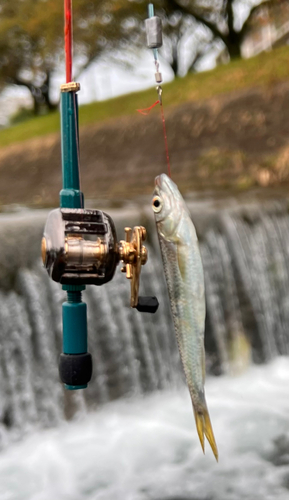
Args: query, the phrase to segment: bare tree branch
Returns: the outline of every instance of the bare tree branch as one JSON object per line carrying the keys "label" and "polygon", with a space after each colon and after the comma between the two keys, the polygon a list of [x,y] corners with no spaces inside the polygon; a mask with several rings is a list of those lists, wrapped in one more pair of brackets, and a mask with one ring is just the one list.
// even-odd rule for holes
{"label": "bare tree branch", "polygon": [[194,9],[189,8],[187,5],[181,5],[175,0],[166,0],[168,1],[166,3],[170,6],[173,11],[180,10],[180,11],[192,16],[193,17],[199,22],[206,26],[212,32],[215,37],[220,38],[226,45],[226,35],[223,34],[218,28],[215,24],[207,19]]}
{"label": "bare tree branch", "polygon": [[244,37],[247,31],[250,21],[251,20],[253,15],[262,7],[265,6],[269,6],[273,4],[273,1],[271,0],[264,0],[259,4],[255,6],[251,9],[250,14],[247,19],[244,23],[241,30],[239,31],[241,40],[243,40]]}

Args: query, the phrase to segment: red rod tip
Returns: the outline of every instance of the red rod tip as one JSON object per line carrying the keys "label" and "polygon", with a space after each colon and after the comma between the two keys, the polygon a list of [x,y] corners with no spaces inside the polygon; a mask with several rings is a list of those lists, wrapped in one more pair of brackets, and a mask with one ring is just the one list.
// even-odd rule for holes
{"label": "red rod tip", "polygon": [[72,0],[64,0],[64,13],[65,25],[64,29],[65,47],[66,70],[66,83],[72,82]]}

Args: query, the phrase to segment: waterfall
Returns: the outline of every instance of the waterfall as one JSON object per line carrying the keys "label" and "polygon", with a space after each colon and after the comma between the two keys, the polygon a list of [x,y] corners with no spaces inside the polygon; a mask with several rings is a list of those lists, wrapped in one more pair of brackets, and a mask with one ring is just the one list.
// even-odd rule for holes
{"label": "waterfall", "polygon": [[[49,279],[40,262],[39,254],[40,238],[47,213],[30,213],[3,217],[0,226],[0,407],[0,446],[5,444],[11,433],[16,437],[36,426],[46,427],[55,426],[64,419],[122,396],[132,397],[143,393],[179,386],[183,378],[171,317],[167,293],[154,226],[151,219],[145,221],[151,236],[148,243],[149,259],[142,271],[140,295],[157,295],[160,303],[159,309],[155,315],[143,314],[129,307],[130,285],[118,268],[113,281],[102,287],[88,286],[82,297],[88,306],[88,342],[94,365],[93,376],[87,390],[71,392],[63,390],[58,377],[58,357],[61,350],[61,305],[66,296],[60,286]],[[199,218],[199,207],[192,207],[192,218],[196,220],[205,275],[207,313],[206,328],[207,370],[216,374],[226,372],[251,359],[257,363],[265,362],[277,355],[289,353],[289,220],[287,204],[275,202],[264,206],[254,205],[208,211]],[[127,213],[122,221],[121,214],[117,217],[119,228],[127,224]]]}

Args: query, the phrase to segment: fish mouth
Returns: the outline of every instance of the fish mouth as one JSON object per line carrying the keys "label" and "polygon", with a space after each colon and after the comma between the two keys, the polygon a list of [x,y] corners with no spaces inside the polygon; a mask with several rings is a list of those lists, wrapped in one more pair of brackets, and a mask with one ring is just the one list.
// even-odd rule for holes
{"label": "fish mouth", "polygon": [[174,184],[171,179],[168,178],[166,174],[162,173],[155,178],[155,194],[158,194],[162,192],[168,192],[170,196],[174,197],[175,195],[174,191],[172,187]]}
{"label": "fish mouth", "polygon": [[158,175],[155,179],[155,186],[159,188],[161,191],[164,187],[166,176],[166,175],[162,173],[163,174]]}
{"label": "fish mouth", "polygon": [[156,177],[155,180],[155,186],[161,188],[161,175],[160,175]]}
{"label": "fish mouth", "polygon": [[156,195],[160,195],[162,187],[162,184],[161,175],[160,175],[155,178],[155,188],[153,193],[154,197]]}

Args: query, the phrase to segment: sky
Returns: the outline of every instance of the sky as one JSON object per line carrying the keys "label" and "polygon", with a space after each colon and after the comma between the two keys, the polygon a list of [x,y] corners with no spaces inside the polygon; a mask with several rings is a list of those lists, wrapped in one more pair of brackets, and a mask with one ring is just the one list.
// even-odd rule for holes
{"label": "sky", "polygon": [[[78,95],[80,105],[95,101],[105,100],[120,95],[152,87],[155,85],[155,66],[152,52],[147,49],[141,52],[139,58],[134,57],[133,63],[133,67],[129,68],[108,60],[99,61],[92,64],[76,79],[81,85],[81,89]],[[32,101],[29,90],[24,87],[19,87],[14,85],[6,88],[0,97],[0,126],[7,125],[9,120],[9,115],[15,113],[19,107],[32,106]],[[58,100],[60,85],[65,82],[64,66],[54,75],[52,82],[51,95],[54,100]],[[173,73],[169,65],[162,59],[160,59],[160,70],[163,76],[163,82],[170,82],[174,77]]]}
{"label": "sky", "polygon": [[[131,66],[118,64],[112,60],[101,60],[91,64],[76,80],[81,84],[81,91],[78,93],[79,105],[86,104],[95,101],[99,101],[109,99],[116,96],[141,90],[155,86],[155,65],[152,51],[146,48],[137,54],[127,56]],[[9,125],[9,116],[15,114],[19,108],[32,106],[32,99],[29,91],[24,87],[20,87],[15,85],[11,85],[4,90],[0,96],[0,127]],[[53,100],[58,101],[60,85],[65,82],[65,69],[63,64],[55,74],[52,79],[51,96]],[[174,76],[172,69],[165,59],[159,56],[160,68],[163,79],[163,84],[173,80]],[[215,66],[214,54],[210,54],[203,62],[200,68],[202,70],[210,69]]]}

